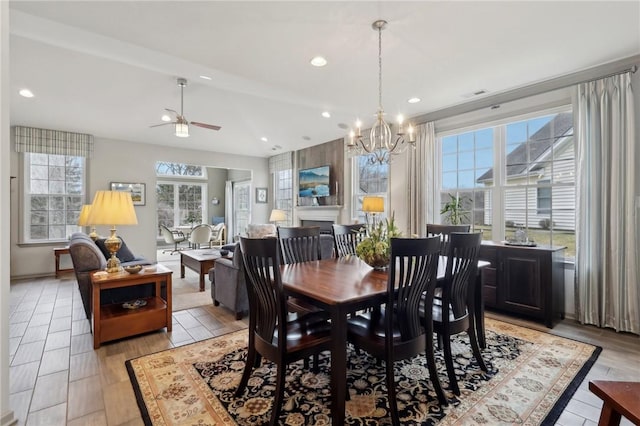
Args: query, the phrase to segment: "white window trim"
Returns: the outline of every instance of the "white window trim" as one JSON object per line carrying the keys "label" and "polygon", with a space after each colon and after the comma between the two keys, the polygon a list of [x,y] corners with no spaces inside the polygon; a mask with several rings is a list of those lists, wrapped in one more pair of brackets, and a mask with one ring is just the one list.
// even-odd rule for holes
{"label": "white window trim", "polygon": [[[200,186],[203,194],[201,206],[202,218],[201,218],[203,223],[209,223],[209,217],[207,197],[208,191],[208,187],[207,183],[188,182],[177,180],[161,180],[157,180],[156,185],[177,185]],[[180,224],[180,218],[177,212],[176,206],[177,206],[179,194],[178,191],[174,191],[174,222],[175,226],[185,226]],[[156,212],[156,220],[157,218],[157,210]]]}

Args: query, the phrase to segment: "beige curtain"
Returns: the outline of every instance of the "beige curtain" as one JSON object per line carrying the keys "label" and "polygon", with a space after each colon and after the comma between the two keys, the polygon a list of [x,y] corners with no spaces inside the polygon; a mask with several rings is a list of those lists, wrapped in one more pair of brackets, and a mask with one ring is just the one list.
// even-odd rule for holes
{"label": "beige curtain", "polygon": [[409,206],[407,220],[409,235],[425,236],[426,232],[426,223],[434,222],[439,212],[440,199],[439,194],[439,184],[440,162],[433,121],[416,126],[416,147],[408,152],[407,161],[408,202]]}
{"label": "beige curtain", "polygon": [[576,98],[577,128],[576,159],[577,163],[576,290],[576,317],[582,323],[640,334],[640,306],[638,240],[635,200],[637,193],[636,183],[637,175],[633,96],[629,72],[622,74],[578,85]]}

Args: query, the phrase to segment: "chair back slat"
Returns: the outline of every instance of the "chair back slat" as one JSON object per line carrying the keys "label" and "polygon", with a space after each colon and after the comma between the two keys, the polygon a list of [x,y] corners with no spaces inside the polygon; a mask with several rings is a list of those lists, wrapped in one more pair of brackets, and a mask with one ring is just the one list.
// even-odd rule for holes
{"label": "chair back slat", "polygon": [[278,227],[278,239],[280,243],[283,264],[290,264],[318,260],[321,258],[320,251],[320,228],[317,226],[310,226],[308,227]]}
{"label": "chair back slat", "polygon": [[[387,321],[387,335],[390,335],[394,323],[399,327],[402,341],[408,341],[416,338],[424,333],[420,316],[420,303],[425,292],[433,296],[437,280],[438,259],[440,252],[440,240],[436,237],[429,238],[391,238],[391,257],[387,288],[387,307],[389,317]],[[390,319],[392,310],[396,318]]]}
{"label": "chair back slat", "polygon": [[451,232],[466,233],[470,232],[470,225],[453,225],[431,224],[426,224],[426,231],[427,237],[434,236],[440,236],[441,240],[441,254],[444,256],[448,256],[450,246],[449,241]]}
{"label": "chair back slat", "polygon": [[270,344],[274,341],[275,333],[277,329],[279,339],[286,339],[286,303],[283,291],[279,266],[280,262],[279,257],[278,241],[274,238],[254,239],[241,237],[240,242],[245,274],[245,281],[249,298],[250,322],[258,336],[264,341]]}
{"label": "chair back slat", "polygon": [[355,255],[357,245],[361,242],[365,235],[364,232],[364,225],[360,224],[343,225],[337,224],[332,224],[332,233],[334,241],[334,249],[336,257],[343,257],[349,255]]}
{"label": "chair back slat", "polygon": [[442,304],[443,312],[443,318],[448,318],[451,312],[456,320],[466,316],[468,312],[467,305],[469,298],[469,286],[473,286],[473,282],[476,278],[478,260],[481,241],[481,233],[458,233],[454,232],[450,234],[450,246],[445,276],[445,282],[443,290],[443,300]]}

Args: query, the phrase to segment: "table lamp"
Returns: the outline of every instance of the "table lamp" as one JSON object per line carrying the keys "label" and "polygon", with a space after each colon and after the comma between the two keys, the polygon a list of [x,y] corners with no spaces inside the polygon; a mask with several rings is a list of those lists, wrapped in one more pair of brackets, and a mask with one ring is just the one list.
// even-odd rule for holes
{"label": "table lamp", "polygon": [[107,263],[107,267],[106,271],[109,273],[118,272],[122,270],[119,260],[116,255],[121,246],[122,242],[116,234],[116,225],[135,225],[138,223],[130,192],[116,191],[97,191],[94,197],[88,220],[93,225],[112,225],[110,237],[105,240],[105,246],[111,254],[111,256]]}
{"label": "table lamp", "polygon": [[94,241],[96,241],[98,237],[95,226],[91,223],[87,222],[89,217],[91,209],[91,205],[84,204],[82,208],[79,217],[78,221],[78,225],[83,227],[86,226],[91,226],[91,230],[88,236]]}
{"label": "table lamp", "polygon": [[273,209],[271,212],[270,216],[269,221],[272,222],[277,225],[279,221],[280,222],[283,222],[287,220],[287,216],[285,211],[283,210],[277,209]]}
{"label": "table lamp", "polygon": [[372,213],[373,219],[373,227],[377,226],[376,225],[376,214],[384,212],[384,198],[377,196],[364,196],[362,203],[362,210],[365,214],[367,219],[367,225],[368,223],[368,215]]}

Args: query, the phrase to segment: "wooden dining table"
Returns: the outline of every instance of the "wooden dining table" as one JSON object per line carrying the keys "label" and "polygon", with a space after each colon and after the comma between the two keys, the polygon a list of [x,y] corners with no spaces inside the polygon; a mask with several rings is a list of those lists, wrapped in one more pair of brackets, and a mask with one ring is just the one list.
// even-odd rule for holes
{"label": "wooden dining table", "polygon": [[[345,257],[282,265],[281,272],[283,287],[286,293],[294,297],[301,298],[318,307],[329,312],[331,320],[331,364],[330,381],[332,404],[331,409],[332,425],[343,425],[345,417],[345,403],[347,388],[347,317],[352,312],[381,305],[385,301],[388,275],[386,271],[376,271],[354,255]],[[446,257],[441,257],[438,270],[438,280],[445,277]],[[484,316],[476,310],[474,317]],[[479,268],[489,263],[480,261]],[[482,306],[481,297],[476,299]]]}

